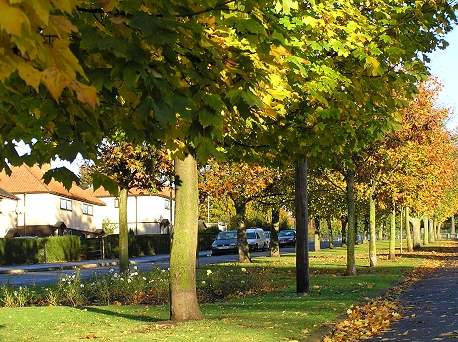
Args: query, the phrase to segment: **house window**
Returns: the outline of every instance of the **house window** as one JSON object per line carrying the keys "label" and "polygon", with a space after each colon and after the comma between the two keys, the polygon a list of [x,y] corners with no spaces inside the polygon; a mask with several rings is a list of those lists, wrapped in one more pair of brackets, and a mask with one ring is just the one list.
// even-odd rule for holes
{"label": "house window", "polygon": [[61,198],[60,201],[60,208],[64,210],[67,210],[72,211],[72,201],[68,199]]}
{"label": "house window", "polygon": [[120,199],[116,198],[114,200],[114,206],[115,208],[119,208],[119,200]]}
{"label": "house window", "polygon": [[170,201],[166,199],[164,205],[165,205],[165,209],[169,210],[170,208]]}
{"label": "house window", "polygon": [[85,203],[83,203],[83,214],[89,215],[93,215],[93,206]]}

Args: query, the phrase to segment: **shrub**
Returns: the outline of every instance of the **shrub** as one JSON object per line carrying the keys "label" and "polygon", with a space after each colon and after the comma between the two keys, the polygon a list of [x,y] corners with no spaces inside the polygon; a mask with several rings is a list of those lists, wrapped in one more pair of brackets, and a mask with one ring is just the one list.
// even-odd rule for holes
{"label": "shrub", "polygon": [[67,275],[66,277],[62,278],[57,282],[56,291],[55,295],[58,303],[62,305],[77,306],[81,306],[85,302],[85,298],[84,289],[85,286],[81,279],[80,274],[80,270],[77,270],[75,274],[71,275]]}
{"label": "shrub", "polygon": [[1,287],[1,293],[0,302],[3,307],[22,307],[30,305],[34,302],[35,293],[26,286],[17,288],[13,288],[13,287],[9,285],[5,285]]}
{"label": "shrub", "polygon": [[[79,270],[74,274],[63,277],[55,284],[44,289],[40,288],[39,294],[27,287],[15,288],[9,285],[0,288],[0,305],[7,307],[15,307],[31,305],[64,305],[69,306],[122,304],[126,305],[133,304],[144,304],[155,305],[168,303],[170,298],[170,292],[169,288],[170,278],[169,272],[158,267],[154,270],[140,273],[136,267],[120,275],[112,269],[106,274],[100,275],[95,274],[89,281],[82,281]],[[264,269],[251,267],[247,268],[235,266],[229,269],[224,268],[213,271],[209,270],[198,278],[197,285],[198,298],[200,302],[208,302],[221,301],[250,294],[254,294],[267,289],[264,279],[265,275]]]}
{"label": "shrub", "polygon": [[228,270],[226,269],[219,269],[215,271],[207,270],[206,277],[197,284],[198,295],[201,302],[208,302],[221,301],[232,298],[255,293],[263,289],[265,285],[263,279],[264,270],[260,268],[246,268],[237,266]]}
{"label": "shrub", "polygon": [[133,269],[121,274],[116,273],[112,268],[109,273],[102,275],[94,275],[86,289],[87,296],[90,301],[99,305],[107,305],[115,303],[124,304],[136,304],[140,303],[157,304],[163,304],[167,302],[169,297],[169,276],[167,271],[157,268],[154,270],[142,273],[138,272],[136,266]]}

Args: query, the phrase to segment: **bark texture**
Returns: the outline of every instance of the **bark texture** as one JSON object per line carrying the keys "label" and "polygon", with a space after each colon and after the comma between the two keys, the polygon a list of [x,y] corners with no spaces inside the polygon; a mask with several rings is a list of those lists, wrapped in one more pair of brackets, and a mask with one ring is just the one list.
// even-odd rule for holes
{"label": "bark texture", "polygon": [[170,306],[170,319],[173,321],[183,321],[196,320],[204,318],[199,308],[196,290],[196,258],[198,223],[198,190],[197,163],[195,159],[192,155],[188,155],[184,160],[175,159],[176,185],[176,193],[175,220],[170,260],[171,301]]}
{"label": "bark texture", "polygon": [[280,257],[280,252],[278,240],[278,235],[280,223],[280,209],[277,207],[272,210],[272,226],[270,232],[271,232],[270,241],[270,257]]}
{"label": "bark texture", "polygon": [[127,212],[127,208],[128,188],[121,188],[119,192],[119,268],[121,273],[127,272],[129,269],[128,242],[128,229]]}
{"label": "bark texture", "polygon": [[375,199],[373,193],[374,191],[373,188],[369,196],[369,205],[370,209],[369,222],[369,231],[370,235],[369,240],[369,251],[370,267],[376,267],[378,263],[377,259],[376,248],[376,224],[375,219],[376,215],[375,204]]}
{"label": "bark texture", "polygon": [[305,160],[295,167],[295,197],[296,219],[296,293],[309,293],[310,284],[308,248],[308,212],[307,189],[307,161]]}
{"label": "bark texture", "polygon": [[357,273],[356,267],[355,252],[356,227],[355,220],[355,202],[354,195],[355,174],[354,170],[348,170],[346,177],[346,194],[348,213],[347,217],[348,219],[347,259],[346,275],[356,275]]}

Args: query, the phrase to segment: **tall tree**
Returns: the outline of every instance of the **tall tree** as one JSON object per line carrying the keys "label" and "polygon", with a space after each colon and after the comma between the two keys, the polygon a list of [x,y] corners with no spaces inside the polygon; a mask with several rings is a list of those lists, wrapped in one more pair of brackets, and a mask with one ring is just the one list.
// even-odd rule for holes
{"label": "tall tree", "polygon": [[[129,271],[128,242],[127,202],[129,190],[135,188],[153,193],[161,189],[166,181],[170,181],[173,169],[166,153],[158,147],[145,144],[137,145],[124,141],[124,136],[121,132],[111,140],[104,143],[100,148],[99,158],[95,164],[88,167],[95,188],[103,184],[107,186],[107,190],[119,196],[119,244],[120,254],[119,258],[120,272],[124,272]],[[110,187],[110,182],[115,187]],[[111,181],[107,183],[107,178]]]}

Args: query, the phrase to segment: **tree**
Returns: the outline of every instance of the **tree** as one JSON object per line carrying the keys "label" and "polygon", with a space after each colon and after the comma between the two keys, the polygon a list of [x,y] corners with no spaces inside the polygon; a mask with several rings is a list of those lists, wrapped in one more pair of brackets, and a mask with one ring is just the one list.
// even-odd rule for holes
{"label": "tree", "polygon": [[225,196],[230,198],[234,204],[235,210],[235,215],[231,220],[231,227],[237,229],[238,235],[239,262],[251,262],[245,229],[246,229],[246,211],[248,202],[259,201],[267,197],[266,192],[275,182],[279,174],[271,169],[257,165],[250,165],[246,163],[242,163],[238,164],[209,162],[206,168],[201,169],[204,174],[204,181],[199,184],[202,198],[209,196],[216,198]]}
{"label": "tree", "polygon": [[119,196],[119,250],[120,248],[119,264],[121,273],[129,271],[128,241],[127,201],[129,190],[135,188],[149,192],[155,192],[161,189],[166,181],[170,181],[172,172],[171,164],[166,153],[158,147],[145,144],[137,145],[125,141],[123,133],[114,136],[112,141],[106,141],[100,148],[99,158],[95,164],[88,167],[95,189],[102,184],[107,185],[106,177],[114,183],[114,188],[108,187],[107,189],[113,194]]}

